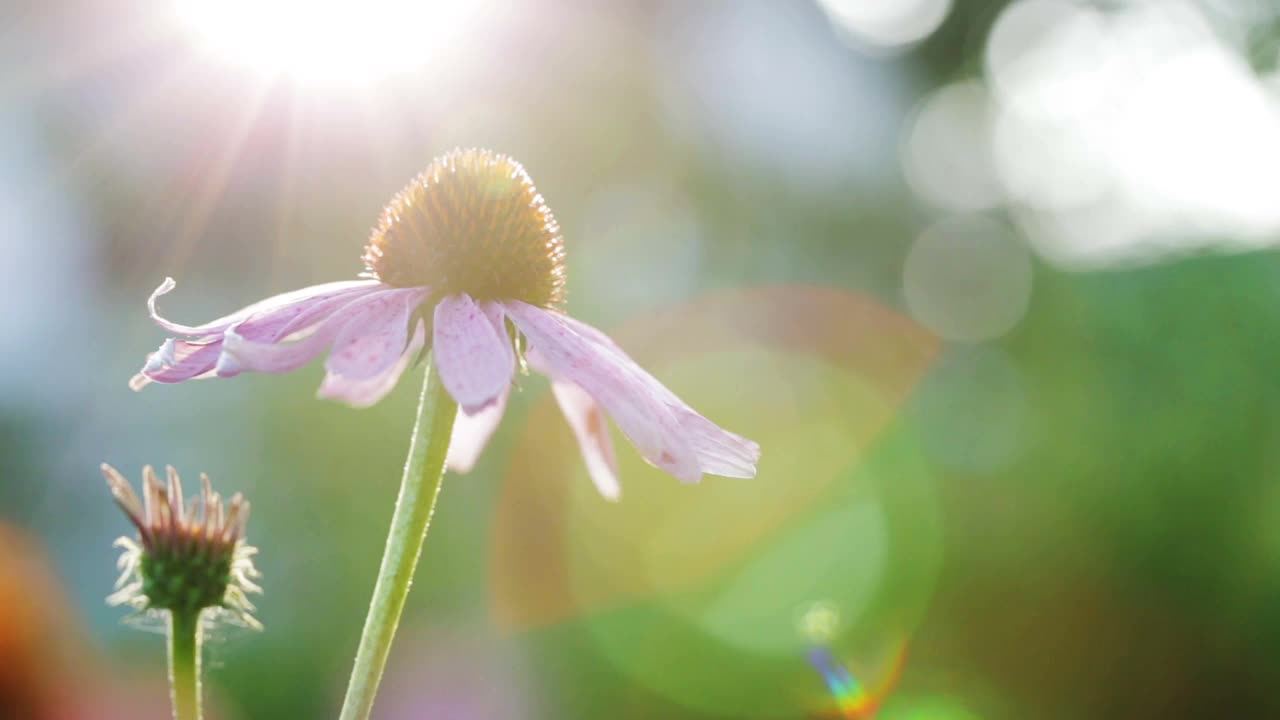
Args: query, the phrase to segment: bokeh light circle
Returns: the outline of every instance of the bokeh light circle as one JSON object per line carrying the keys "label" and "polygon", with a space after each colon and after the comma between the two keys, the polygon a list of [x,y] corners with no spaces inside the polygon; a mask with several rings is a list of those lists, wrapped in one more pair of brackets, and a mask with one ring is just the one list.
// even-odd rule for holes
{"label": "bokeh light circle", "polygon": [[1112,96],[1113,54],[1106,52],[1106,26],[1099,12],[1061,0],[1024,0],[1005,9],[995,23],[987,46],[986,71],[1000,102],[994,129],[994,154],[997,171],[1009,194],[1026,204],[1045,209],[1069,208],[1089,203],[1108,189],[1110,183],[1105,151],[1092,137],[1114,118],[1116,105],[1124,99]]}
{"label": "bokeh light circle", "polygon": [[1008,195],[1019,201],[1037,209],[1055,211],[1074,209],[1096,202],[1111,188],[1112,180],[1100,148],[1090,140],[1087,132],[1082,126],[1067,124],[1060,118],[1050,118],[1015,107],[1003,107],[997,116],[993,133],[993,152],[997,173]]}
{"label": "bokeh light circle", "polygon": [[920,385],[912,399],[910,416],[922,442],[932,460],[949,471],[970,474],[987,474],[1001,470],[1017,459],[1026,444],[1031,414],[1023,377],[1012,359],[995,346],[954,346],[940,358]]}
{"label": "bokeh light circle", "polygon": [[[698,404],[715,418],[766,410],[773,419],[752,435],[769,441],[772,465],[789,469],[773,476],[788,492],[759,487],[760,478],[745,483],[705,478],[705,501],[687,500],[650,520],[643,566],[631,570],[648,575],[649,586],[660,596],[671,598],[669,608],[727,646],[772,656],[799,653],[810,641],[796,632],[794,609],[822,597],[835,609],[846,627],[861,620],[882,579],[889,552],[887,510],[873,493],[854,493],[837,503],[820,500],[858,461],[858,450],[849,440],[867,431],[842,417],[852,407],[874,412],[875,391],[843,370],[801,354],[753,351],[686,358],[665,368],[664,377],[689,397],[709,396]],[[719,573],[714,590],[685,601],[682,594],[704,585],[708,570],[723,565],[729,550],[715,537],[707,537],[709,517],[740,518],[735,524],[748,527],[765,512],[763,505],[790,502],[793,512],[803,512],[804,522],[785,521],[777,530],[755,529],[751,535],[767,537],[767,542],[757,541],[746,559]],[[716,396],[733,397],[744,378],[756,378],[751,384],[760,388],[747,403],[718,403]],[[637,460],[626,474],[647,477],[651,473]],[[716,534],[729,538],[739,532],[716,525]],[[722,372],[732,357],[733,378]],[[816,506],[801,511],[805,497]]]}
{"label": "bokeh light circle", "polygon": [[1002,201],[1004,195],[993,165],[991,141],[991,99],[982,83],[969,81],[945,86],[933,92],[921,103],[910,126],[902,152],[904,173],[916,193],[936,207],[953,211],[972,211],[988,209]]}
{"label": "bokeh light circle", "polygon": [[824,645],[830,642],[841,628],[844,621],[837,605],[829,600],[823,599],[798,607],[795,620],[797,632],[810,643],[814,645]]}
{"label": "bokeh light circle", "polygon": [[894,48],[918,42],[932,34],[943,22],[951,9],[952,0],[895,0],[888,2],[881,0],[819,0],[834,25],[854,40],[879,48]]}
{"label": "bokeh light circle", "polygon": [[1015,326],[1027,311],[1032,291],[1032,263],[1024,243],[1006,226],[982,215],[948,217],[925,231],[914,243],[906,259],[903,276],[903,293],[913,316],[944,338],[957,341],[974,342],[998,338]]}
{"label": "bokeh light circle", "polygon": [[[889,553],[886,512],[876,503],[869,502],[845,508],[836,508],[810,520],[806,525],[781,537],[724,585],[709,602],[696,609],[698,626],[727,645],[763,654],[790,655],[814,643],[815,633],[821,635],[821,620],[835,620],[825,642],[833,641],[841,625],[855,625],[861,621],[882,581]],[[796,608],[812,607],[812,597],[818,597],[834,614],[828,617],[807,615],[810,622],[798,630],[793,619]],[[778,608],[791,608],[792,613],[780,613]]]}
{"label": "bokeh light circle", "polygon": [[[1002,97],[1014,97],[1026,92],[1045,113],[1064,110],[1069,111],[1099,103],[1103,88],[1089,85],[1086,76],[1074,73],[1087,73],[1105,58],[1098,52],[1079,54],[1081,50],[1099,50],[1103,43],[1103,17],[1094,8],[1068,0],[1020,0],[1006,6],[997,18],[989,34],[984,57],[986,74]],[[1060,104],[1054,104],[1052,98],[1062,98]],[[1055,78],[1053,83],[1042,82],[1049,77]]]}

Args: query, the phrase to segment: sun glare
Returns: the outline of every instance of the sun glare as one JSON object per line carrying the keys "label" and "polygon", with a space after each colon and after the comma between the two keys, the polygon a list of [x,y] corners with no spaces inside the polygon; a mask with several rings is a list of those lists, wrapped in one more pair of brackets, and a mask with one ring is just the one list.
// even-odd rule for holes
{"label": "sun glare", "polygon": [[414,71],[437,59],[462,33],[464,23],[478,16],[476,2],[450,3],[421,0],[175,0],[176,18],[199,48],[225,62],[266,75],[283,76],[307,84],[336,85],[364,84],[384,77]]}

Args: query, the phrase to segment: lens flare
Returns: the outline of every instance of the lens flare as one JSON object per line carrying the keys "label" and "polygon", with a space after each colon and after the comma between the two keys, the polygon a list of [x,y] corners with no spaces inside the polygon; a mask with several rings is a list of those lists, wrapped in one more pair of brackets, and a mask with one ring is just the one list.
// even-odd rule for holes
{"label": "lens flare", "polygon": [[555,405],[544,393],[525,416],[525,428],[506,462],[510,473],[495,504],[491,606],[498,626],[522,632],[573,633],[613,677],[702,717],[802,717],[834,707],[828,692],[803,658],[813,646],[857,651],[855,668],[880,678],[893,646],[917,627],[929,604],[941,562],[941,520],[934,476],[903,414],[907,399],[938,353],[939,341],[922,326],[871,297],[832,288],[784,285],[716,293],[635,320],[617,333],[621,346],[641,348],[641,356],[661,378],[719,417],[729,418],[770,447],[754,481],[707,478],[698,488],[640,480],[652,470],[633,454],[619,453],[620,472],[630,487],[622,503],[605,503],[580,474],[571,436],[548,418]]}
{"label": "lens flare", "polygon": [[899,681],[906,662],[908,645],[904,642],[899,646],[885,675],[875,687],[869,687],[857,681],[849,669],[835,659],[829,649],[815,646],[808,654],[809,663],[819,671],[836,702],[835,714],[828,716],[853,720],[869,720],[874,717],[880,707]]}
{"label": "lens flare", "polygon": [[[572,439],[544,414],[555,411],[549,399],[533,410],[510,462],[513,480],[505,484],[497,504],[493,563],[495,611],[503,625],[537,627],[646,598],[674,596],[738,572],[747,577],[763,567],[790,570],[787,549],[819,547],[830,534],[849,542],[841,516],[905,512],[911,521],[886,520],[891,535],[911,524],[917,534],[933,537],[929,499],[906,510],[882,507],[885,498],[871,493],[864,503],[827,504],[826,493],[834,485],[853,481],[875,490],[874,478],[857,475],[893,433],[886,433],[916,382],[925,375],[939,348],[938,339],[915,322],[865,296],[812,286],[782,286],[717,294],[638,321],[619,335],[623,344],[645,349],[642,357],[710,410],[740,423],[745,430],[770,439],[771,455],[756,482],[708,482],[695,493],[657,483],[640,487],[625,502],[604,512],[593,505],[597,498],[575,495],[574,488],[585,487],[563,464],[572,457]],[[623,474],[635,477],[650,472],[634,456],[622,455]],[[762,552],[761,540],[784,535],[794,540],[776,554]],[[849,558],[854,562],[878,573],[878,560],[869,553]],[[919,473],[911,451],[894,474]],[[717,524],[716,533],[706,533],[708,516],[731,516],[735,521]],[[855,600],[864,595],[856,581],[847,587]],[[767,642],[757,628],[752,646]],[[916,486],[898,481],[897,492]],[[857,524],[860,533],[874,526]]]}

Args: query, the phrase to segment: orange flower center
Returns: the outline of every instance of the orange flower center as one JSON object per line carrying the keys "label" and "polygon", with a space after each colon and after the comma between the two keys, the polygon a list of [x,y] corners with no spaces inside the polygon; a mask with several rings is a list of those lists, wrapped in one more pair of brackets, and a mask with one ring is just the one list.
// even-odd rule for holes
{"label": "orange flower center", "polygon": [[484,149],[455,150],[437,159],[389,202],[369,239],[363,258],[370,275],[387,284],[398,287],[430,287],[435,297],[465,292],[478,300],[519,300],[541,307],[551,307],[563,301],[565,276],[563,243],[558,224],[522,166],[511,158]]}

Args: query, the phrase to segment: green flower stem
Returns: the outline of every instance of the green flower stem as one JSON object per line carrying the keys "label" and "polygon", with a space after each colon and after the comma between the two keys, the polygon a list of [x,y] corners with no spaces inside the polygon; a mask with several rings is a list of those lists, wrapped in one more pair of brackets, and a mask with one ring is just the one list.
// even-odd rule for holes
{"label": "green flower stem", "polygon": [[170,611],[169,651],[169,674],[174,720],[200,720],[202,716],[200,671],[202,638],[199,617],[200,611]]}
{"label": "green flower stem", "polygon": [[369,716],[423,545],[439,492],[457,406],[442,386],[432,363],[427,369],[408,455],[385,549],[340,717],[344,720],[365,720]]}

